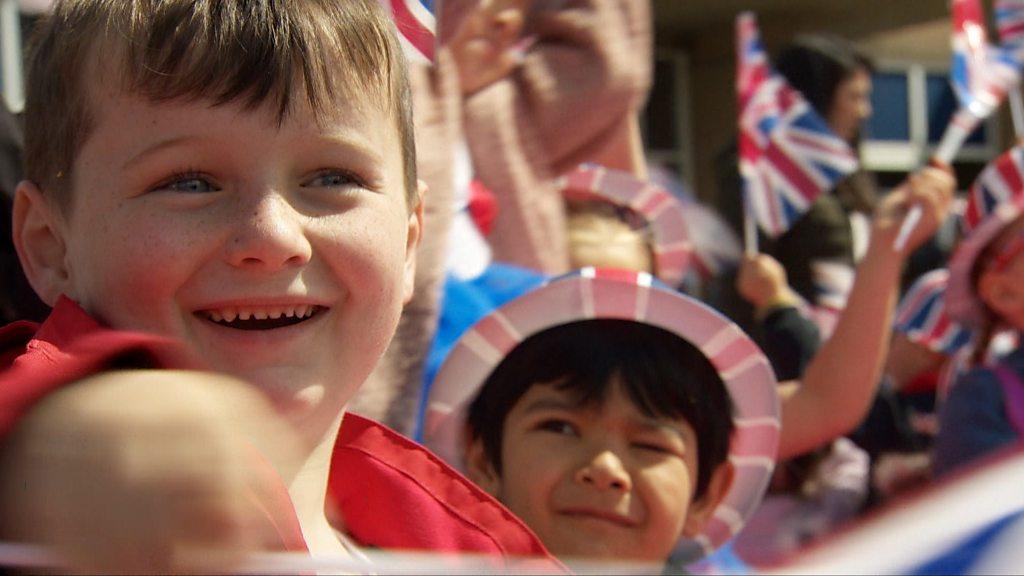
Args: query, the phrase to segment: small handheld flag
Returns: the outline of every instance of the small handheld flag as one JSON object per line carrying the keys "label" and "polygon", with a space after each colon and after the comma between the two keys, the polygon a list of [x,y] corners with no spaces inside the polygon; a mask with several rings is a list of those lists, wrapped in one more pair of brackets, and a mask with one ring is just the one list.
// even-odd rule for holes
{"label": "small handheld flag", "polygon": [[899,304],[894,323],[894,330],[905,335],[910,340],[941,354],[952,355],[970,343],[972,336],[971,330],[950,318],[946,312],[945,295],[949,274],[947,269],[937,269],[923,275],[913,284]]}
{"label": "small handheld flag", "polygon": [[1008,91],[1018,83],[1019,77],[1016,63],[1009,51],[992,45],[988,41],[979,0],[954,0],[952,8],[953,33],[952,38],[953,54],[951,72],[953,87],[961,108],[967,109],[978,120],[988,117],[1002,102]]}
{"label": "small handheld flag", "polygon": [[[1003,50],[988,43],[981,6],[978,0],[953,0],[952,9],[953,34],[952,39],[953,54],[951,70],[951,81],[960,106],[944,133],[939,145],[933,155],[934,159],[944,164],[950,164],[965,141],[981,121],[989,116],[1001,103],[1009,91],[1015,88],[1020,79],[1020,72],[1009,50]],[[902,250],[922,215],[921,208],[916,206],[910,211],[902,224],[893,247],[897,250]]]}
{"label": "small handheld flag", "polygon": [[[739,141],[740,171],[744,181],[744,193],[748,222],[755,219],[762,229],[772,237],[782,234],[806,212],[820,194],[832,188],[840,180],[857,169],[858,161],[849,145],[833,133],[802,95],[771,69],[762,45],[755,17],[751,12],[738,15],[736,23],[738,64],[736,85],[739,104]],[[747,233],[747,249],[751,249],[751,237]]]}

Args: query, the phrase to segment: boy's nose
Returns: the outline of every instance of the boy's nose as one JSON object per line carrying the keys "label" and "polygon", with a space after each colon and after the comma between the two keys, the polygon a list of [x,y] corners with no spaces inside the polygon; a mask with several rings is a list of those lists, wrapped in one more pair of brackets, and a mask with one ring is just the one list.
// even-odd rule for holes
{"label": "boy's nose", "polygon": [[600,490],[613,490],[627,492],[632,489],[631,477],[619,457],[611,451],[605,450],[596,455],[577,470],[575,477],[576,482],[593,487]]}
{"label": "boy's nose", "polygon": [[273,270],[286,267],[304,265],[311,257],[312,248],[301,221],[303,217],[284,199],[275,195],[266,195],[258,200],[238,208],[238,222],[226,248],[226,258],[231,265],[242,268]]}

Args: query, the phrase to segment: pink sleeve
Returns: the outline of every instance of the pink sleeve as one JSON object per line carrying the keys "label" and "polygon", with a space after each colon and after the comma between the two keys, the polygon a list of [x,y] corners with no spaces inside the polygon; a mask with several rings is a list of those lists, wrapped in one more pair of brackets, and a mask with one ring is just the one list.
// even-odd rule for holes
{"label": "pink sleeve", "polygon": [[625,142],[635,131],[635,116],[646,98],[651,79],[651,35],[650,6],[646,0],[537,0],[523,34],[537,38],[519,69],[509,77],[468,97],[464,105],[465,131],[477,175],[498,197],[499,213],[491,239],[497,259],[554,274],[568,270],[564,206],[554,179],[582,162],[595,162],[626,169],[622,157]]}

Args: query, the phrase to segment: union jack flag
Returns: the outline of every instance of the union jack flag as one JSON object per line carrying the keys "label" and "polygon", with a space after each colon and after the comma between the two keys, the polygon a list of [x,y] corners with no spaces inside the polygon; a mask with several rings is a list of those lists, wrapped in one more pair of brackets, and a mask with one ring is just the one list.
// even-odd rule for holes
{"label": "union jack flag", "polygon": [[962,230],[965,235],[970,233],[1000,205],[1006,203],[1024,194],[1024,148],[1015,147],[988,165],[979,176],[969,190],[966,205],[961,221]]}
{"label": "union jack flag", "polygon": [[944,296],[949,274],[947,269],[938,269],[923,275],[913,284],[899,304],[894,324],[894,330],[903,334],[912,341],[925,346],[935,352],[952,355],[971,343],[972,333],[968,328],[953,320],[947,315]]}
{"label": "union jack flag", "polygon": [[810,266],[814,291],[814,299],[813,306],[808,308],[805,312],[812,321],[817,325],[822,342],[831,337],[841,313],[845,307],[852,288],[855,272],[854,267],[845,262],[826,260],[812,260]]}
{"label": "union jack flag", "polygon": [[394,22],[399,33],[399,39],[410,61],[433,62],[435,53],[436,31],[435,6],[441,0],[379,0],[390,10]]}
{"label": "union jack flag", "polygon": [[858,160],[848,144],[830,131],[827,125],[802,96],[771,68],[761,42],[755,16],[748,12],[737,17],[737,92],[739,103],[739,140],[740,172],[744,179],[746,200],[762,229],[772,237],[779,236],[801,217],[821,193],[829,190],[840,180],[857,169]]}
{"label": "union jack flag", "polygon": [[1024,46],[1024,0],[997,0],[995,4],[995,18],[1000,42],[1003,47],[1010,49],[1019,55]]}
{"label": "union jack flag", "polygon": [[[979,0],[954,0],[952,8],[953,30],[952,44],[953,52],[951,75],[954,89],[961,106],[977,118],[985,118],[998,107],[1008,93],[1019,81],[1018,65],[1011,50],[993,46],[988,41]],[[1006,26],[1008,32],[1013,27]]]}

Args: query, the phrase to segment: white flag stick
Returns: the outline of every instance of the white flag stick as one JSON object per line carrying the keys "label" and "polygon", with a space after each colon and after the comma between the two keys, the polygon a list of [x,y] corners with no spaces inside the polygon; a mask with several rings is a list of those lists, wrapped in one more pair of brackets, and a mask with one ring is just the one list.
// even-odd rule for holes
{"label": "white flag stick", "polygon": [[759,251],[758,233],[756,217],[747,194],[743,193],[743,209],[744,251],[745,255],[750,256],[756,255]]}
{"label": "white flag stick", "polygon": [[[977,125],[980,119],[964,109],[960,109],[956,113],[944,133],[939,145],[932,156],[933,159],[947,165],[951,164],[953,160],[967,138]],[[911,234],[916,227],[923,215],[921,207],[915,204],[905,217],[901,225],[893,245],[894,250],[899,251],[903,250]]]}
{"label": "white flag stick", "polygon": [[1008,96],[1010,104],[1011,115],[1015,134],[1018,139],[1024,138],[1024,99],[1021,94],[1019,87],[1014,87],[1009,91]]}

